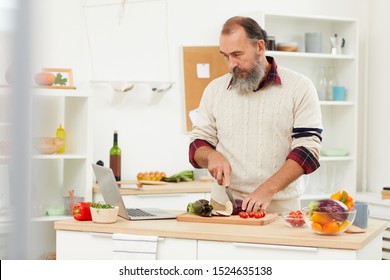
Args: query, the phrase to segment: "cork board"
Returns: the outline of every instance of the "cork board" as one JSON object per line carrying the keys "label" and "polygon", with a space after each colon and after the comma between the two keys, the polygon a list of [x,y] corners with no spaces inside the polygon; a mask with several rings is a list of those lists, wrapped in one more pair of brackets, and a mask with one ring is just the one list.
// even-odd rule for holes
{"label": "cork board", "polygon": [[[206,87],[212,80],[225,74],[228,72],[228,68],[227,64],[219,50],[219,46],[199,46],[195,47],[183,47],[184,80],[186,115],[186,127],[187,131],[192,131],[192,123],[189,117],[189,112],[199,107],[199,105],[203,92]],[[207,65],[209,76],[207,77],[199,77],[199,64]]]}

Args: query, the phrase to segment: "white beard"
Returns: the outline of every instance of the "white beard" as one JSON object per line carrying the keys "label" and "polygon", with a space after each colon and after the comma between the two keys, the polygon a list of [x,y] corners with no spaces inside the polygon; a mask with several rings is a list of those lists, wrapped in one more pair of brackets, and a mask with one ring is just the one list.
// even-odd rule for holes
{"label": "white beard", "polygon": [[233,76],[232,85],[231,83],[232,87],[233,88],[237,89],[240,93],[244,94],[253,93],[258,87],[260,83],[263,79],[265,76],[265,68],[264,66],[259,59],[257,59],[254,64],[253,68],[249,71],[248,76],[245,78],[240,78],[238,74],[243,71],[242,70],[241,68],[234,68],[231,72]]}

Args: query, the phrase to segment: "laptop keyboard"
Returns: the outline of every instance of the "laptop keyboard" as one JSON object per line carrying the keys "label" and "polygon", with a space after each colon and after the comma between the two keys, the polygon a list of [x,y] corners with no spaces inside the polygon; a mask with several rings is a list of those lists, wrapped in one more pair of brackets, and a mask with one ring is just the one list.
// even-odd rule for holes
{"label": "laptop keyboard", "polygon": [[144,211],[140,209],[126,209],[129,216],[134,217],[143,217],[156,216],[152,214]]}

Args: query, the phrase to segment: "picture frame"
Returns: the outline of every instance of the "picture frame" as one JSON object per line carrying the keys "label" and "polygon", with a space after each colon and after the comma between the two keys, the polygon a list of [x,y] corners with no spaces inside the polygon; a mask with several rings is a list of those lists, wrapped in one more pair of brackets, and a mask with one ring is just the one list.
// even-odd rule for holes
{"label": "picture frame", "polygon": [[73,70],[70,68],[42,68],[42,71],[47,72],[53,73],[56,77],[56,79],[55,83],[51,86],[52,88],[67,89],[75,89],[74,82],[73,74]]}

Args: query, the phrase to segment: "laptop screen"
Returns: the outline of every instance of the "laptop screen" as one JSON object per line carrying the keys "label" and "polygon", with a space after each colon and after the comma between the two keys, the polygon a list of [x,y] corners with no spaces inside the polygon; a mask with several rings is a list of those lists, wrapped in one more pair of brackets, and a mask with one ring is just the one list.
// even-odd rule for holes
{"label": "laptop screen", "polygon": [[128,217],[125,206],[112,170],[109,168],[101,166],[94,164],[92,164],[93,169],[101,192],[104,199],[104,202],[119,207],[119,216],[123,217],[128,219]]}

